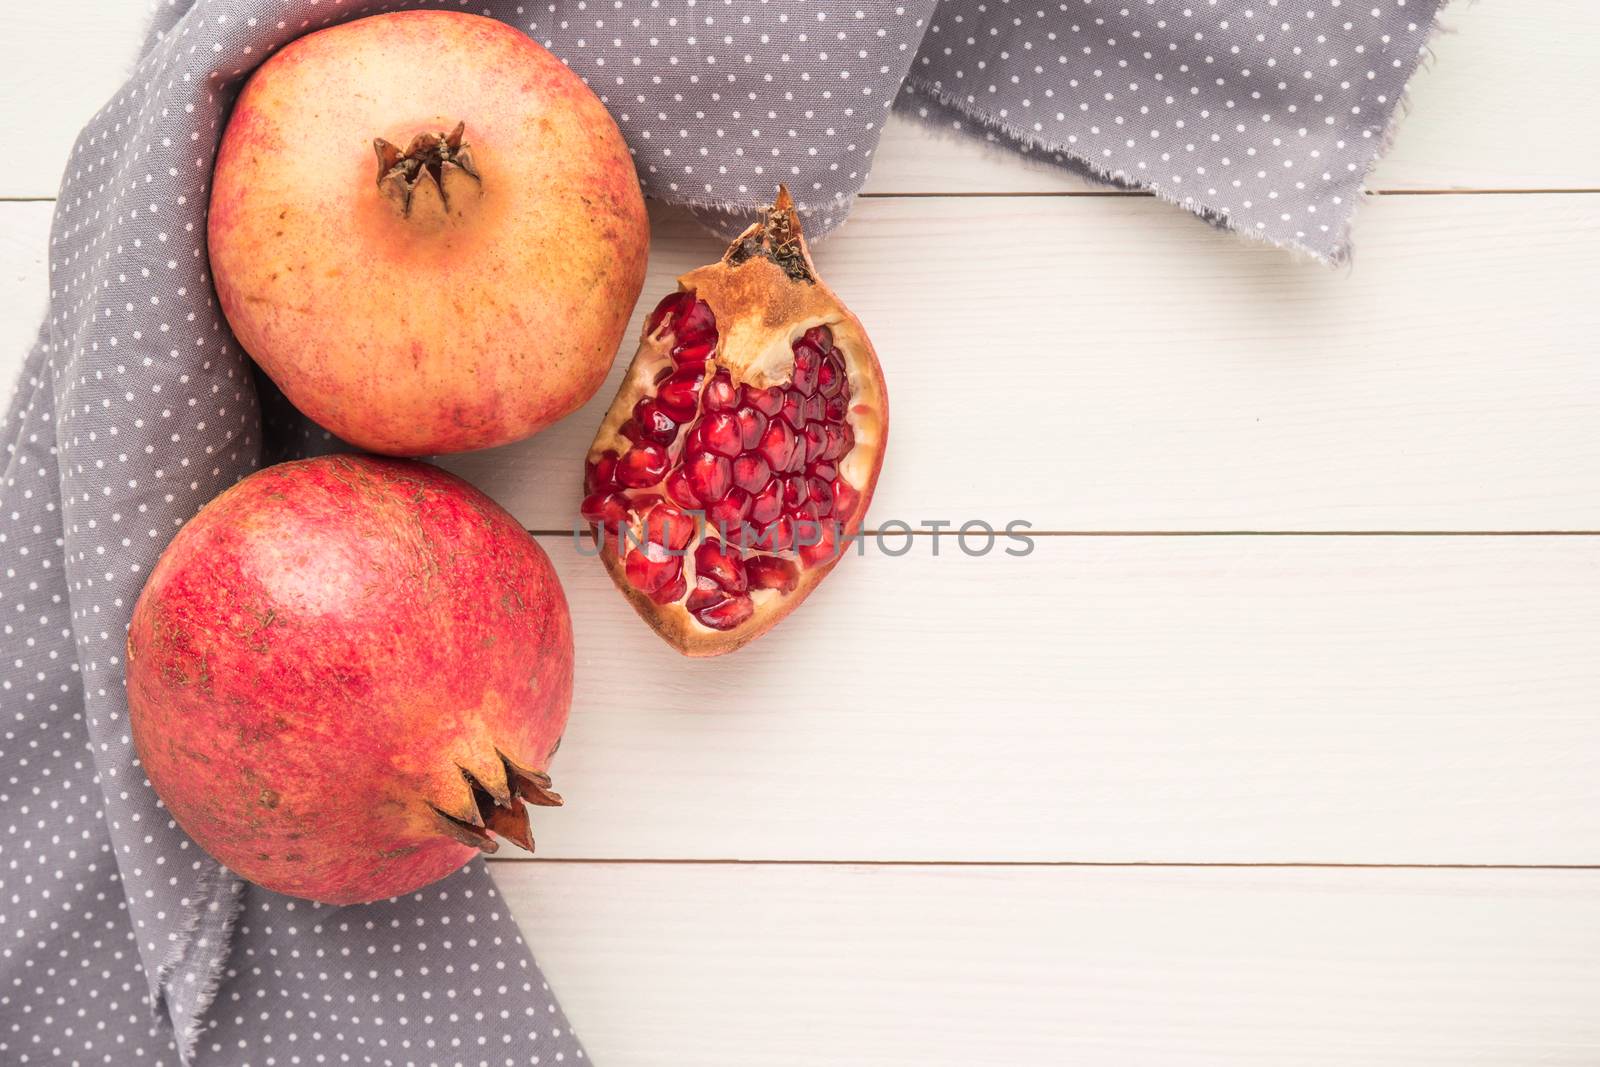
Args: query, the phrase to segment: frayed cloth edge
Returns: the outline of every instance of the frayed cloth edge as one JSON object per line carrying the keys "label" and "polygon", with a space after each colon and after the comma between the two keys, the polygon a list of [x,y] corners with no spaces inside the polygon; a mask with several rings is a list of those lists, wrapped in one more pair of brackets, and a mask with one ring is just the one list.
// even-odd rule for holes
{"label": "frayed cloth edge", "polygon": [[[903,113],[909,97],[921,96],[978,127],[1021,144],[1028,150],[1063,157],[1070,162],[1062,168],[1125,191],[1144,192],[1165,203],[1183,210],[1221,230],[1253,242],[1291,251],[1330,266],[1335,262],[1327,254],[1300,243],[1280,241],[1238,226],[1228,213],[1211,208],[1187,195],[1177,196],[1157,183],[1139,180],[1118,169],[1104,167],[1068,146],[1022,130],[1014,125],[981,112],[971,110],[949,93],[913,78],[908,78],[897,104]],[[912,116],[924,125],[937,129],[935,124],[917,116]]]}
{"label": "frayed cloth edge", "polygon": [[[152,977],[152,1012],[165,1015],[172,1027],[181,1063],[191,1064],[210,1009],[220,989],[231,948],[236,923],[245,903],[244,882],[221,865],[209,860],[211,867],[200,874],[197,884],[200,899],[193,901],[174,941]],[[180,10],[163,12],[158,8],[148,20],[140,48],[131,66],[136,72],[165,48],[176,47],[176,28],[192,15],[195,5],[191,2]],[[216,949],[196,968],[192,953],[205,919],[215,906],[222,914],[212,926]],[[169,990],[179,974],[190,972],[197,989],[183,1019]]]}
{"label": "frayed cloth edge", "polygon": [[[185,1064],[191,1063],[209,1011],[219,991],[236,923],[244,903],[243,881],[220,865],[214,864],[199,877],[201,899],[194,901],[190,915],[186,918],[177,938],[157,970],[153,983],[155,994],[154,1010],[167,1016],[171,1023],[178,1046],[180,1060]],[[178,974],[194,964],[190,955],[205,916],[213,904],[223,913],[216,927],[221,950],[211,953],[195,977],[197,989],[186,1018],[180,1018],[168,989]]]}
{"label": "frayed cloth edge", "polygon": [[[1346,265],[1352,261],[1354,251],[1352,238],[1355,216],[1368,199],[1376,195],[1366,187],[1368,182],[1379,164],[1392,148],[1401,125],[1411,112],[1411,84],[1419,71],[1431,68],[1436,58],[1432,50],[1433,43],[1440,35],[1456,32],[1444,24],[1444,15],[1453,0],[1442,0],[1434,11],[1423,37],[1423,42],[1402,81],[1402,90],[1379,135],[1377,146],[1365,165],[1359,178],[1358,195],[1343,218],[1328,260],[1332,265]],[[1462,0],[1462,4],[1472,4],[1477,0]]]}
{"label": "frayed cloth edge", "polygon": [[[920,96],[981,129],[1001,136],[1029,150],[1064,157],[1070,164],[1064,167],[1116,188],[1146,192],[1158,200],[1188,212],[1219,229],[1254,243],[1266,245],[1333,267],[1348,265],[1353,253],[1351,238],[1354,215],[1372,194],[1365,187],[1373,171],[1392,146],[1402,120],[1409,114],[1410,85],[1440,32],[1450,32],[1441,21],[1452,0],[1442,0],[1434,12],[1414,60],[1404,74],[1402,92],[1386,119],[1373,152],[1365,163],[1349,210],[1344,214],[1332,244],[1325,250],[1292,239],[1282,240],[1239,226],[1229,213],[1213,209],[1187,195],[1176,195],[1156,182],[1140,180],[1116,168],[1108,168],[1070,147],[969,107],[956,96],[909,74],[896,101],[896,109],[907,114],[909,99]],[[919,116],[909,115],[925,127],[938,131],[938,124]]]}

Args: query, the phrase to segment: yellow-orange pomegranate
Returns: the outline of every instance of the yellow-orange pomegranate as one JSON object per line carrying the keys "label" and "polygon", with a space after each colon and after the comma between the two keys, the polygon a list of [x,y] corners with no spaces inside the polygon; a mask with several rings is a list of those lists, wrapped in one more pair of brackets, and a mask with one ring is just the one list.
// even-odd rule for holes
{"label": "yellow-orange pomegranate", "polygon": [[209,241],[213,277],[223,310],[240,343],[301,411],[352,444],[379,453],[413,455],[485,448],[529,436],[582,405],[605,378],[642,285],[648,249],[648,222],[633,161],[610,115],[578,77],[526,35],[492,19],[462,13],[419,11],[374,16],[326,29],[292,42],[260,67],[240,95],[220,145],[211,198]]}

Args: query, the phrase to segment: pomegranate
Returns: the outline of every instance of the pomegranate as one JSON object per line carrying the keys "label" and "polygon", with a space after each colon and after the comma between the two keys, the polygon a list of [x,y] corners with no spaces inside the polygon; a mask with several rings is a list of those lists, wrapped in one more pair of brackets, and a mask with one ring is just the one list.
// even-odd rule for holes
{"label": "pomegranate", "polygon": [[409,461],[337,455],[270,466],[225,491],[182,528],[153,570],[134,608],[128,639],[126,676],[133,738],[144,772],[178,823],[210,854],[243,877],[279,892],[334,904],[368,901],[413,891],[497,846],[496,834],[533,849],[525,804],[560,805],[546,770],[566,723],[574,671],[567,603],[547,556],[519,524],[480,491],[433,467]]}
{"label": "pomegranate", "polygon": [[788,189],[780,188],[775,205],[734,241],[720,262],[691,271],[648,317],[639,349],[589,451],[582,514],[594,528],[605,566],[641,616],[678,650],[692,657],[730,652],[765,632],[795,608],[836,564],[859,529],[881,468],[888,427],[887,392],[877,357],[861,325],[816,274]]}
{"label": "pomegranate", "polygon": [[417,455],[483,448],[527,437],[577,408],[595,392],[609,370],[644,279],[649,224],[631,156],[607,110],[574,73],[524,34],[488,17],[441,11],[410,11],[364,18],[316,32],[289,44],[255,71],[235,106],[218,150],[209,217],[210,260],[220,304],[239,342],[302,412],[353,445],[378,453]]}

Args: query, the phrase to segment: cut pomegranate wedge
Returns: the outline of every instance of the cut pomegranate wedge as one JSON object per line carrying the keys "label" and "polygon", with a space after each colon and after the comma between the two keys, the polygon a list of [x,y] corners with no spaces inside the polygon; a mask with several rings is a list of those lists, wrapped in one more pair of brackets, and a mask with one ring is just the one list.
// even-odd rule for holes
{"label": "cut pomegranate wedge", "polygon": [[643,618],[675,648],[689,656],[713,656],[735,650],[765,632],[795,608],[842,557],[861,525],[882,464],[888,426],[887,393],[878,359],[860,323],[817,276],[789,193],[781,186],[774,206],[732,243],[720,262],[689,272],[647,318],[639,349],[588,453],[582,513],[601,539],[600,555],[614,580]]}

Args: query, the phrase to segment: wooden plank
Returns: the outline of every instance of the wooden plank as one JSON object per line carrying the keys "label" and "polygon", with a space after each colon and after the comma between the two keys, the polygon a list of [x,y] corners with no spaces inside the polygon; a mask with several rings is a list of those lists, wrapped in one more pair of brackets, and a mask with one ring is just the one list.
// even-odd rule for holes
{"label": "wooden plank", "polygon": [[1600,1051],[1600,872],[757,867],[524,863],[494,865],[495,878],[595,1062],[636,1065],[961,1065],[1071,1064],[1077,1067],[1236,1067],[1240,1065],[1590,1067]]}
{"label": "wooden plank", "polygon": [[152,4],[118,0],[54,0],[47,4],[7,3],[0,15],[0,29],[13,45],[0,69],[0,138],[10,145],[25,146],[0,174],[0,197],[55,197],[76,135],[94,113],[107,102],[132,71],[144,28],[151,19]]}
{"label": "wooden plank", "polygon": [[[844,230],[817,250],[821,269],[868,326],[886,368],[894,412],[888,456],[871,519],[985,519],[997,525],[1019,517],[1047,530],[1479,530],[1600,529],[1600,383],[1588,338],[1600,335],[1600,308],[1590,292],[1600,269],[1600,218],[1588,196],[1380,198],[1366,208],[1360,262],[1341,273],[1217,234],[1145,198],[864,200]],[[718,245],[679,215],[658,211],[650,274],[624,355],[589,406],[532,441],[444,462],[486,488],[533,529],[567,529],[581,494],[581,459],[626,365],[639,322],[678,273],[718,255]]]}
{"label": "wooden plank", "polygon": [[[1573,113],[1593,93],[1595,38],[1600,35],[1600,7],[1587,0],[1549,0],[1539,5],[1455,3],[1444,15],[1447,32],[1436,35],[1431,50],[1434,56],[1412,81],[1408,108],[1391,151],[1379,164],[1367,185],[1378,190],[1600,188],[1600,145],[1571,133],[1582,118]],[[1079,192],[1106,187],[1082,180],[1043,160],[1029,159],[1006,147],[988,146],[969,134],[947,133],[942,123],[931,130],[913,114],[893,117],[886,126],[866,192],[876,194],[917,193]]]}
{"label": "wooden plank", "polygon": [[[1435,41],[1436,63],[1415,80],[1412,114],[1402,127],[1393,153],[1375,175],[1375,189],[1600,187],[1600,143],[1574,132],[1589,128],[1587,103],[1593,87],[1591,42],[1600,31],[1600,9],[1586,0],[1549,0],[1537,5],[1455,3],[1445,21],[1457,31]],[[57,0],[49,5],[10,5],[0,20],[12,41],[24,41],[0,70],[0,137],[9,144],[27,144],[0,176],[0,196],[53,196],[76,129],[108,98],[128,72],[147,14],[146,4],[77,0]],[[868,189],[875,192],[1060,191],[1086,188],[1079,181],[1042,167],[1021,165],[1007,153],[988,154],[978,143],[942,143],[893,118]]]}
{"label": "wooden plank", "polygon": [[[1023,519],[1053,530],[1600,529],[1600,391],[1586,338],[1600,334],[1600,310],[1588,289],[1600,268],[1600,222],[1586,196],[1384,198],[1369,206],[1361,262],[1340,274],[1218,236],[1147,200],[931,199],[865,201],[841,235],[818,248],[823,268],[872,329],[891,382],[895,415],[890,454],[873,512],[874,519]],[[626,363],[625,357],[588,407],[532,441],[444,462],[482,485],[534,529],[564,529],[580,495],[581,457]],[[0,204],[1,299],[13,310],[0,337],[0,382],[9,382],[43,310],[48,204]],[[651,273],[633,327],[677,274],[718,254],[718,244],[677,213],[658,210]]]}
{"label": "wooden plank", "polygon": [[537,819],[541,857],[862,860],[1600,864],[1600,538],[1594,537],[1040,537],[1032,555],[967,557],[947,538],[936,558],[926,537],[902,557],[849,558],[796,614],[754,645],[721,660],[684,661],[637,619],[594,559],[579,556],[571,538],[544,537],[572,606],[578,653],[574,716],[553,773],[569,804]]}

